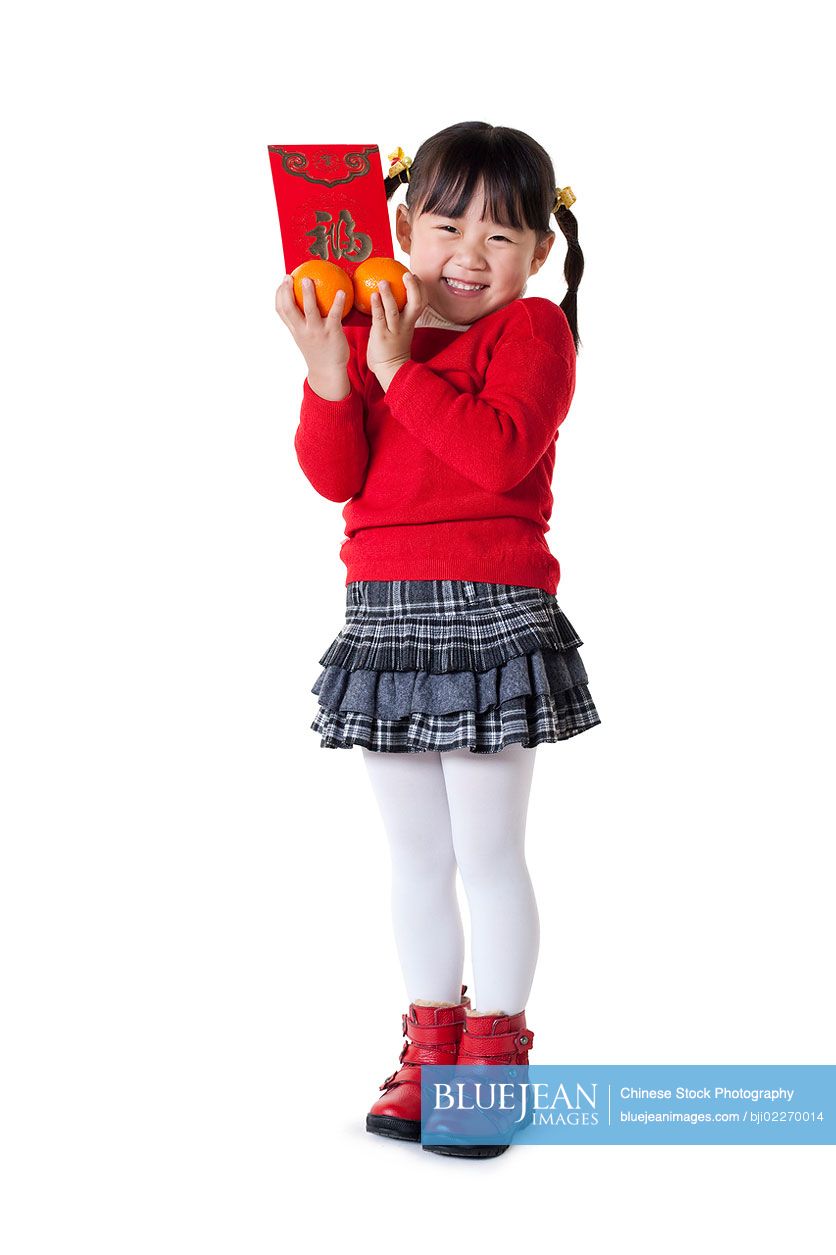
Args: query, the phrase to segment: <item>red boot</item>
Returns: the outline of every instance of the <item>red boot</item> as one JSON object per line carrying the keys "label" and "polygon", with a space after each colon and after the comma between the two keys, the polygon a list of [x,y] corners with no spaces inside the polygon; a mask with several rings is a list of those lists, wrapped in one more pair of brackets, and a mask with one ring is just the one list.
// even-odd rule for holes
{"label": "red boot", "polygon": [[465,997],[466,985],[462,985],[460,1004],[452,1007],[434,1007],[410,1004],[409,1011],[401,1017],[405,1041],[399,1057],[400,1069],[390,1075],[379,1087],[384,1093],[373,1105],[366,1119],[366,1130],[372,1133],[410,1141],[421,1141],[421,1064],[443,1065],[455,1063],[464,1024],[465,1008],[470,1006],[470,997]]}
{"label": "red boot", "polygon": [[[528,1051],[534,1041],[534,1033],[526,1027],[525,1009],[511,1016],[479,1015],[466,1017],[456,1062],[461,1065],[505,1065],[501,1079],[512,1078],[518,1085],[527,1078]],[[461,1145],[451,1143],[447,1145],[423,1145],[424,1150],[449,1156],[481,1158],[495,1157],[508,1150],[508,1143]],[[512,1122],[518,1121],[518,1111],[501,1112],[495,1111],[474,1112],[468,1119],[484,1119],[485,1137],[497,1130],[497,1120],[505,1118]],[[437,1117],[433,1116],[431,1128],[440,1133],[444,1128],[442,1112]],[[515,1125],[518,1129],[531,1122],[530,1111],[527,1119]]]}

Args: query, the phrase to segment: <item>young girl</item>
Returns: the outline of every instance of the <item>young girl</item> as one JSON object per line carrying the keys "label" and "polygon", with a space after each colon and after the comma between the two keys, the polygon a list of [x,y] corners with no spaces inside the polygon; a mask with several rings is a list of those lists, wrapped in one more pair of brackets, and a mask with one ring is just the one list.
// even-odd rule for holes
{"label": "young girl", "polygon": [[[526,818],[536,745],[567,739],[600,723],[578,648],[583,643],[554,598],[561,568],[544,540],[553,503],[551,484],[558,432],[574,394],[577,336],[576,293],[583,269],[570,188],[556,188],[552,161],[540,145],[521,131],[471,121],[447,127],[422,144],[412,162],[397,149],[386,185],[388,198],[405,181],[407,199],[396,210],[396,238],[410,261],[407,304],[401,313],[386,283],[373,298],[372,319],[352,313],[341,323],[342,298],[323,319],[309,283],[299,311],[286,278],[275,303],[309,366],[294,447],[303,473],[322,497],[345,504],[346,623],[320,660],[314,729],[327,749],[360,745],[388,838],[392,867],[392,911],[397,947],[410,1002],[398,1069],[385,1080],[365,1124],[370,1133],[421,1141],[421,1063],[526,1064],[533,1035],[524,1016],[539,949],[539,915],[524,853]],[[564,273],[569,288],[560,306],[543,297],[524,297],[528,277],[541,269],[555,241],[552,212],[568,244]],[[456,870],[461,872],[472,920],[472,958],[479,1009],[472,1008],[461,983],[465,943],[456,893]],[[425,1146],[426,1150],[483,1157],[501,1153],[508,1146]]]}

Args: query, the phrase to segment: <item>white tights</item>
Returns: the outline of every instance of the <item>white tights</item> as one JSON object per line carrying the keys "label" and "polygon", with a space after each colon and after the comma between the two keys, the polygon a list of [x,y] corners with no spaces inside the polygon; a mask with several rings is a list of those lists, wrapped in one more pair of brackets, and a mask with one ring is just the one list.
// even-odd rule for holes
{"label": "white tights", "polygon": [[536,749],[515,743],[492,755],[475,754],[468,749],[398,753],[362,750],[389,842],[392,873],[391,909],[397,947],[409,1001],[459,1003],[464,959],[464,934],[456,893],[456,869],[460,870],[470,910],[475,991],[472,1008],[485,1014],[500,1011],[511,1016],[526,1007],[539,951],[539,915],[524,852],[526,820]]}

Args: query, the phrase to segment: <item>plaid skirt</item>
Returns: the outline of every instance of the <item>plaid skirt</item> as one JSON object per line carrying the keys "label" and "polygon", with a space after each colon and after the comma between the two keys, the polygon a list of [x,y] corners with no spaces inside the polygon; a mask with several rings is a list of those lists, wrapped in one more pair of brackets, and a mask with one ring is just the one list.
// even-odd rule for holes
{"label": "plaid skirt", "polygon": [[526,747],[567,739],[601,722],[588,688],[588,677],[577,648],[583,643],[551,594],[538,588],[457,580],[399,580],[391,581],[355,581],[346,586],[346,623],[319,660],[322,669],[310,692],[318,696],[319,707],[310,728],[321,735],[321,748],[350,748],[355,745],[382,752],[442,751],[466,747],[479,754],[495,753],[516,741]]}

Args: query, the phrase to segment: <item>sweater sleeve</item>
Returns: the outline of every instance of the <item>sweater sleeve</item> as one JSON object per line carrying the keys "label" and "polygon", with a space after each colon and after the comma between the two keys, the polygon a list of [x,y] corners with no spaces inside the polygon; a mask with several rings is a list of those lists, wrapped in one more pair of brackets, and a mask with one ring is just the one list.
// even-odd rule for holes
{"label": "sweater sleeve", "polygon": [[511,336],[497,345],[486,370],[484,387],[478,395],[460,391],[426,365],[409,359],[394,374],[385,398],[392,416],[441,460],[485,491],[500,493],[512,490],[531,472],[556,437],[557,430],[568,411],[575,387],[575,364],[538,336]]}
{"label": "sweater sleeve", "polygon": [[364,423],[365,418],[361,376],[356,366],[356,358],[353,348],[348,370],[350,390],[346,397],[338,401],[324,399],[314,392],[306,377],[304,381],[299,425],[294,436],[294,446],[299,464],[306,477],[319,494],[331,501],[344,502],[361,491],[364,482],[370,454]]}

